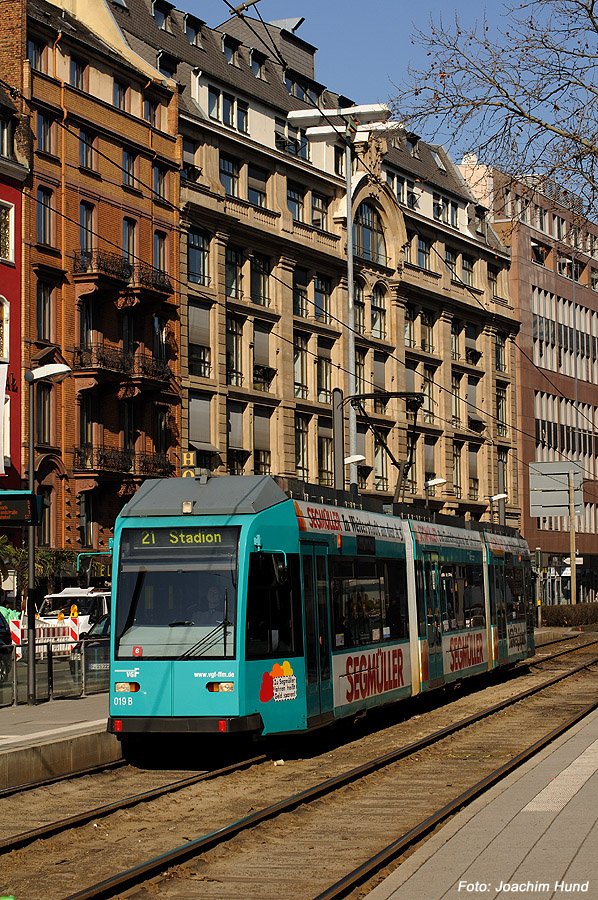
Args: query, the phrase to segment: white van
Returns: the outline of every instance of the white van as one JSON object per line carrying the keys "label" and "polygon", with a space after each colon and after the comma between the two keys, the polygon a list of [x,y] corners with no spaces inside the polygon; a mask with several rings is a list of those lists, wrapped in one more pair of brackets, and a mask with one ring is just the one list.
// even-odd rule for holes
{"label": "white van", "polygon": [[109,612],[110,604],[110,592],[100,591],[93,588],[85,588],[69,587],[58,593],[45,595],[39,614],[41,620],[50,624],[58,624],[58,616],[61,612],[65,618],[70,617],[73,605],[77,608],[79,633],[88,632],[91,626],[102,616]]}

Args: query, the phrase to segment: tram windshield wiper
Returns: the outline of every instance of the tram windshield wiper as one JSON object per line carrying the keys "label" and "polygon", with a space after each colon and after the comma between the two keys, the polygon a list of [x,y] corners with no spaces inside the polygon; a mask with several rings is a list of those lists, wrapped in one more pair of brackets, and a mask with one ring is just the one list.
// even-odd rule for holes
{"label": "tram windshield wiper", "polygon": [[168,627],[194,626],[196,624],[192,621],[184,620],[176,620],[171,622],[170,622]]}
{"label": "tram windshield wiper", "polygon": [[234,623],[224,620],[218,624],[212,629],[201,639],[189,648],[178,658],[183,659],[200,656],[205,654],[221,640],[222,636],[227,634],[227,629]]}

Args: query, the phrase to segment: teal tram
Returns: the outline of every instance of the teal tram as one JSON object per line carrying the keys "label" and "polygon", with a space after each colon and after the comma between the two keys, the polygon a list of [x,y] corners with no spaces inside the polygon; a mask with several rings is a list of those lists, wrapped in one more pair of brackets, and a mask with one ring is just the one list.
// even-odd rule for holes
{"label": "teal tram", "polygon": [[270,476],[226,476],[147,480],[117,518],[114,541],[109,730],[130,745],[152,733],[251,733],[255,735],[301,732],[524,659],[534,653],[532,572],[528,547],[519,536],[393,516],[353,504],[337,505],[309,499],[308,486],[287,492]]}

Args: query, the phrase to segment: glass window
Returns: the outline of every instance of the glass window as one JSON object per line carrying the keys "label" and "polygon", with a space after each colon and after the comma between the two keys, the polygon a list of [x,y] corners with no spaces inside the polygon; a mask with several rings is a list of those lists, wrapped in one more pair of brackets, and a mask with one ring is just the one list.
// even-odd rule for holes
{"label": "glass window", "polygon": [[297,478],[304,481],[308,481],[309,474],[308,453],[309,417],[303,415],[295,414],[295,456],[296,472]]}
{"label": "glass window", "polygon": [[50,153],[54,153],[53,142],[53,120],[48,116],[38,112],[37,115],[37,149],[43,152]]}
{"label": "glass window", "polygon": [[143,103],[143,118],[153,127],[157,127],[158,119],[158,104],[156,100],[149,98],[144,98]]}
{"label": "glass window", "polygon": [[425,238],[421,236],[418,236],[418,267],[425,269],[430,269],[430,242]]}
{"label": "glass window", "polygon": [[136,155],[128,149],[123,148],[122,160],[123,178],[123,184],[129,187],[135,187],[135,179]]}
{"label": "glass window", "polygon": [[312,225],[323,230],[327,230],[327,219],[328,199],[325,197],[314,192],[312,192]]}
{"label": "glass window", "polygon": [[287,187],[287,206],[292,215],[294,221],[302,222],[304,218],[304,200],[305,192],[302,187],[289,183]]}
{"label": "glass window", "polygon": [[247,169],[248,183],[248,201],[256,206],[262,207],[266,207],[266,196],[267,174],[266,170],[253,165],[249,164]]}
{"label": "glass window", "polygon": [[462,280],[465,285],[469,286],[473,286],[473,272],[474,266],[473,259],[463,253],[462,258]]}
{"label": "glass window", "polygon": [[308,306],[307,288],[308,282],[308,274],[305,269],[296,267],[293,274],[293,314],[304,318],[307,316]]}
{"label": "glass window", "polygon": [[287,554],[287,570],[282,575],[281,560],[277,553],[250,553],[248,581],[246,642],[246,659],[259,659],[270,656],[277,657],[281,655],[291,657],[302,654],[302,603],[298,555]]}
{"label": "glass window", "polygon": [[51,245],[53,241],[52,191],[44,187],[39,187],[37,193],[37,241],[42,244]]}
{"label": "glass window", "polygon": [[94,206],[86,202],[80,202],[80,245],[81,251],[89,253],[93,250],[94,238]]}
{"label": "glass window", "polygon": [[241,386],[243,382],[242,359],[242,333],[243,329],[242,322],[238,319],[234,317],[227,317],[226,329],[226,376],[227,384],[237,386]]}
{"label": "glass window", "polygon": [[222,96],[222,123],[231,127],[234,125],[234,120],[235,98],[228,94],[224,93]]}
{"label": "glass window", "polygon": [[242,252],[238,248],[227,246],[225,254],[225,295],[232,298],[238,299],[242,299],[242,265],[243,259]]}
{"label": "glass window", "polygon": [[128,89],[128,86],[114,78],[113,89],[113,105],[120,110],[126,110]]}
{"label": "glass window", "polygon": [[154,236],[154,268],[162,272],[167,272],[167,235],[163,232],[159,231],[155,231]]}
{"label": "glass window", "polygon": [[35,419],[36,439],[37,443],[44,444],[50,444],[51,440],[51,420],[50,416],[51,404],[51,385],[41,382],[36,385],[36,412]]}
{"label": "glass window", "polygon": [[[151,530],[151,552],[146,547],[147,532],[142,529],[126,529],[121,536],[117,597],[114,624],[118,659],[134,659],[134,648],[142,643],[145,658],[191,659],[196,658],[232,658],[235,651],[235,635],[238,528],[218,527],[219,542],[179,544],[172,546],[166,527]],[[190,535],[203,533],[201,528],[189,525]]]}
{"label": "glass window", "polygon": [[156,165],[153,168],[154,193],[157,198],[162,199],[166,199],[167,171],[162,166]]}
{"label": "glass window", "polygon": [[247,133],[249,129],[248,108],[248,104],[237,99],[236,110],[236,127],[240,132]]}
{"label": "glass window", "polygon": [[84,90],[84,83],[86,64],[82,61],[72,56],[70,66],[70,84],[74,87],[80,90]]}
{"label": "glass window", "polygon": [[358,208],[355,216],[353,230],[353,238],[355,253],[363,258],[383,265],[387,262],[385,242],[381,218],[375,209],[370,204],[363,202]]}
{"label": "glass window", "polygon": [[239,168],[239,164],[238,160],[220,154],[220,181],[225,190],[225,193],[229,196],[238,197]]}
{"label": "glass window", "polygon": [[215,120],[220,120],[220,99],[221,95],[219,90],[210,86],[208,89],[208,113],[209,117]]}
{"label": "glass window", "polygon": [[80,166],[89,169],[93,169],[95,163],[94,142],[95,138],[91,133],[83,129],[80,130],[79,151],[79,158]]}
{"label": "glass window", "polygon": [[128,263],[133,264],[135,263],[136,253],[136,221],[129,218],[123,218],[123,257]]}
{"label": "glass window", "polygon": [[28,58],[33,69],[40,72],[44,70],[44,58],[45,44],[35,39],[29,38],[27,45]]}
{"label": "glass window", "polygon": [[373,291],[371,301],[371,325],[372,337],[382,339],[386,338],[386,293],[384,289],[380,284],[376,284]]}
{"label": "glass window", "polygon": [[269,305],[269,296],[268,292],[269,284],[270,262],[269,258],[258,254],[253,254],[250,263],[250,292],[251,300],[255,303],[265,306]]}
{"label": "glass window", "polygon": [[330,279],[317,275],[314,277],[314,295],[315,315],[316,319],[328,323],[330,322],[330,306],[331,284]]}
{"label": "glass window", "polygon": [[51,341],[52,303],[53,286],[47,282],[38,281],[36,295],[36,314],[37,336],[38,340]]}
{"label": "glass window", "polygon": [[307,376],[308,337],[301,334],[295,334],[294,339],[294,397],[301,399],[307,399],[309,393],[308,389]]}
{"label": "glass window", "polygon": [[188,258],[187,262],[188,272],[188,280],[192,282],[205,285],[209,284],[208,268],[209,258],[209,242],[207,236],[197,229],[190,229],[188,233]]}

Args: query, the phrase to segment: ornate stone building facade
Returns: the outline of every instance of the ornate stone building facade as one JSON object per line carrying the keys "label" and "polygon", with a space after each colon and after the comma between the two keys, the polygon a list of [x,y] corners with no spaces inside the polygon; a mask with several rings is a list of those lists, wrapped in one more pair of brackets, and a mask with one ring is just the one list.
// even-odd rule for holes
{"label": "ornate stone building facade", "polygon": [[[26,302],[31,314],[23,334],[24,368],[65,357],[75,376],[48,391],[49,430],[38,448],[40,489],[50,491],[55,518],[48,523],[46,538],[57,546],[105,546],[118,505],[145,475],[179,473],[180,453],[195,450],[198,464],[215,473],[273,473],[330,486],[333,482],[332,393],[335,387],[348,396],[349,370],[345,141],[313,143],[286,118],[291,110],[320,108],[326,117],[353,102],[316,81],[315,48],[299,37],[300,19],[264,25],[250,18],[235,18],[216,29],[160,0],[98,0],[93,11],[81,0],[50,3],[34,0],[28,4],[28,53],[23,49],[21,92],[35,134],[24,268],[31,286]],[[401,498],[472,519],[490,516],[490,496],[509,494],[498,513],[509,525],[518,523],[517,472],[513,457],[515,415],[513,337],[518,328],[507,288],[508,253],[446,151],[402,132],[353,145],[352,193],[355,297],[355,374],[358,393],[380,392],[357,414],[358,490],[391,501],[399,474],[390,459],[410,463]],[[417,414],[395,394],[423,395]]]}

